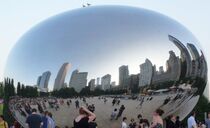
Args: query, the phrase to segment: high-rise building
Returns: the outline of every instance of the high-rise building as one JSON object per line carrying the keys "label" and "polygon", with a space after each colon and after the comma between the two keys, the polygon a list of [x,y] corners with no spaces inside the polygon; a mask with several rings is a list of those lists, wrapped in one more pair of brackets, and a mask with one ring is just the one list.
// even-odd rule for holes
{"label": "high-rise building", "polygon": [[64,87],[64,83],[65,79],[67,73],[70,68],[70,64],[68,63],[64,63],[60,69],[55,80],[54,86],[54,90],[59,90]]}
{"label": "high-rise building", "polygon": [[195,76],[199,76],[199,67],[201,66],[200,63],[199,59],[200,57],[199,53],[197,49],[194,44],[188,43],[187,42],[187,46],[191,54],[193,61],[192,59],[192,64],[191,75],[197,77]]}
{"label": "high-rise building", "polygon": [[191,57],[188,50],[187,49],[184,45],[185,44],[182,44],[179,40],[174,37],[170,35],[168,35],[170,41],[172,41],[179,49],[181,53],[182,67],[184,69],[181,69],[182,73],[181,71],[181,76],[184,77],[189,77],[191,74],[192,64]]}
{"label": "high-rise building", "polygon": [[37,80],[37,86],[39,87],[40,86],[41,78],[43,76],[39,76]]}
{"label": "high-rise building", "polygon": [[74,70],[72,73],[71,78],[69,84],[69,86],[74,88],[76,90],[74,91],[80,92],[85,86],[86,88],[87,82],[87,77],[88,73],[86,72],[79,72],[78,70]]}
{"label": "high-rise building", "polygon": [[97,77],[96,82],[96,86],[100,85],[100,77]]}
{"label": "high-rise building", "polygon": [[139,86],[151,85],[150,84],[152,79],[153,71],[153,66],[150,60],[148,58],[147,60],[146,58],[145,63],[141,64],[140,67],[139,82]]}
{"label": "high-rise building", "polygon": [[106,75],[101,78],[101,81],[102,89],[105,90],[111,89],[111,83],[110,85],[111,81],[111,75],[109,74]]}
{"label": "high-rise building", "polygon": [[51,72],[49,71],[47,71],[43,73],[41,78],[40,85],[39,87],[42,88],[48,88],[49,78],[50,80]]}
{"label": "high-rise building", "polygon": [[88,84],[88,86],[89,86],[91,91],[94,91],[95,89],[96,84],[95,83],[95,79],[91,79]]}
{"label": "high-rise building", "polygon": [[[176,54],[172,51],[169,51],[170,56],[169,57],[169,58],[166,63],[166,71],[164,71],[161,73],[159,73],[160,71],[157,72],[155,68],[156,67],[153,67],[153,71],[152,84],[156,84],[168,81],[178,81],[180,77],[181,71],[181,63],[179,57],[175,55]],[[158,69],[161,70],[163,69]]]}
{"label": "high-rise building", "polygon": [[123,65],[119,67],[119,86],[123,88],[126,88],[128,86],[129,82],[128,79],[129,81],[129,71],[128,66]]}

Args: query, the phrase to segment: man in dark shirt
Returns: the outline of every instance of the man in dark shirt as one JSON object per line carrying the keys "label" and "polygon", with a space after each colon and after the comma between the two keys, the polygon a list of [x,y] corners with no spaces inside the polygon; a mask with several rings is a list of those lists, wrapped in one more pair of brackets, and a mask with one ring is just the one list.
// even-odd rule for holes
{"label": "man in dark shirt", "polygon": [[40,128],[42,124],[42,120],[41,116],[37,114],[37,110],[36,109],[32,109],[32,114],[27,117],[26,122],[29,128]]}

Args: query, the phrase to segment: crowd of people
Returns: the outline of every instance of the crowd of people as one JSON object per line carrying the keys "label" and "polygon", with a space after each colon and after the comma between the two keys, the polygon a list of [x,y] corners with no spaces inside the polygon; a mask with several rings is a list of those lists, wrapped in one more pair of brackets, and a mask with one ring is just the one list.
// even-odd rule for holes
{"label": "crowd of people", "polygon": [[[13,115],[17,121],[15,121],[12,127],[15,128],[21,128],[21,125],[25,127],[32,128],[64,128],[62,127],[69,128],[95,128],[99,127],[97,123],[97,114],[95,114],[95,109],[96,109],[95,105],[87,101],[87,97],[78,97],[73,99],[74,102],[72,102],[72,99],[63,99],[50,97],[44,98],[24,98],[16,97],[10,100],[10,109]],[[113,97],[110,102],[110,97],[98,97],[99,100],[106,105],[109,98],[109,103],[113,109],[110,113],[110,122],[122,122],[118,126],[112,128],[172,128],[185,128],[183,123],[180,122],[179,116],[173,115],[168,116],[167,118],[163,119],[162,116],[164,112],[161,108],[170,102],[175,101],[168,96],[161,106],[152,113],[151,114],[152,120],[151,122],[147,119],[140,113],[138,113],[131,118],[126,116],[125,109],[126,111],[126,106],[121,102],[121,98]],[[57,125],[55,120],[51,111],[57,111],[65,105],[68,108],[73,108],[78,111],[78,116],[74,117],[74,120],[70,120],[73,125],[71,126],[63,126],[61,127]],[[204,121],[200,122],[195,120],[196,113],[194,111],[188,119],[187,124],[188,128],[210,128],[210,113],[208,114],[208,118]],[[150,96],[146,98],[141,96],[138,100],[140,103],[139,105],[142,109],[142,105],[145,100],[151,101],[154,98]],[[1,115],[0,117],[0,128],[8,128],[8,124]],[[24,122],[20,122],[16,116],[16,111],[25,119]],[[179,99],[183,96],[179,94],[174,99]]]}

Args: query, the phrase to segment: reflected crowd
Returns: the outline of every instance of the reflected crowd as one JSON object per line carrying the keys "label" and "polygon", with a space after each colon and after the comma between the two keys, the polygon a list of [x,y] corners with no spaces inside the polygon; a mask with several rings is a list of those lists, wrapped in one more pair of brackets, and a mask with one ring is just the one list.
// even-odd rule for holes
{"label": "reflected crowd", "polygon": [[[26,127],[33,128],[40,128],[38,127],[45,128],[95,128],[104,127],[109,124],[98,124],[97,119],[97,113],[95,113],[96,109],[100,110],[102,108],[98,108],[93,104],[87,101],[94,98],[104,106],[109,105],[113,106],[113,110],[108,112],[110,116],[107,118],[112,125],[109,127],[116,128],[176,128],[185,128],[184,124],[180,122],[179,116],[172,114],[170,116],[164,117],[164,115],[168,115],[170,111],[165,108],[170,107],[176,102],[180,102],[180,104],[190,97],[195,92],[181,92],[179,93],[174,93],[174,96],[170,95],[166,96],[163,101],[162,105],[158,106],[156,110],[152,113],[149,113],[153,120],[147,119],[148,115],[144,115],[141,113],[136,113],[136,115],[132,115],[132,118],[126,116],[130,113],[125,113],[127,106],[121,103],[124,100],[134,100],[139,103],[135,109],[145,111],[142,107],[145,102],[151,102],[158,94],[148,96],[144,96],[134,97],[127,99],[122,96],[116,96],[108,95],[110,96],[90,97],[77,97],[65,99],[52,97],[32,98],[27,98],[15,97],[11,98],[9,103],[10,109],[12,113],[16,120],[14,123],[14,128]],[[68,120],[68,117],[62,118],[67,120],[73,124],[71,126],[65,125],[59,122],[54,118],[56,115],[51,114],[64,108],[67,109],[73,108],[78,114],[74,116],[74,120]],[[205,128],[205,121],[201,122],[197,121],[196,125],[200,128]],[[72,114],[68,116],[73,116]]]}

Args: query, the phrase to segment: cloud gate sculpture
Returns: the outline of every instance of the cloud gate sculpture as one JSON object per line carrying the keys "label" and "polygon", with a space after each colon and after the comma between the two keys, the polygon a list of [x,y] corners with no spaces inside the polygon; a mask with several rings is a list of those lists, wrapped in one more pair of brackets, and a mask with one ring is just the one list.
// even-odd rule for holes
{"label": "cloud gate sculpture", "polygon": [[[173,114],[179,115],[183,120],[192,110],[198,101],[204,90],[207,80],[207,65],[206,60],[198,41],[189,30],[177,22],[170,18],[161,14],[151,11],[139,8],[123,6],[91,6],[83,8],[65,12],[61,14],[51,17],[37,25],[24,34],[16,44],[9,55],[5,71],[5,76],[12,78],[28,85],[40,87],[40,90],[58,90],[65,87],[73,87],[78,93],[89,84],[91,91],[102,90],[108,92],[112,92],[120,90],[125,90],[122,94],[116,95],[121,97],[127,113],[140,113],[146,118],[151,119],[151,114],[155,109],[160,108],[164,110],[163,117]],[[104,123],[110,122],[108,118],[98,119],[103,116],[97,117],[99,126]],[[59,125],[59,118],[57,112],[53,112],[56,120]],[[113,108],[106,106],[106,110],[109,114]],[[60,125],[69,125],[68,122],[61,122]],[[115,95],[114,94],[104,95],[108,98]],[[130,99],[131,96],[136,96],[138,99]],[[25,119],[20,116],[20,120]],[[98,101],[95,101],[96,106]]]}

